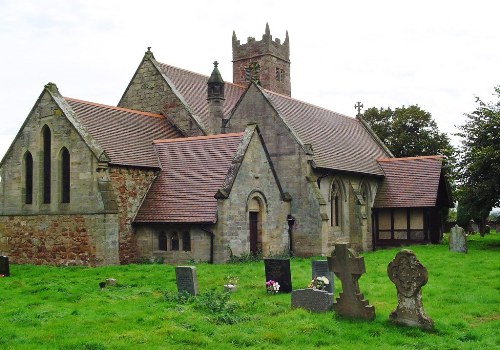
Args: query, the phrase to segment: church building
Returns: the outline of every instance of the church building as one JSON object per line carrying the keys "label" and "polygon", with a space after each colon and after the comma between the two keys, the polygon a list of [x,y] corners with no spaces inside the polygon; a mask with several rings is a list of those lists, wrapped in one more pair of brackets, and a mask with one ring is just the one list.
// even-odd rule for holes
{"label": "church building", "polygon": [[62,96],[54,83],[47,84],[0,164],[0,254],[8,255],[13,263],[84,265],[122,264],[146,260],[177,264],[191,261],[226,262],[232,255],[259,254],[266,256],[288,252],[298,256],[330,255],[335,242],[348,242],[360,252],[381,246],[419,242],[438,242],[442,234],[442,209],[452,206],[450,193],[444,176],[441,157],[395,158],[360,116],[353,118],[292,98],[289,37],[287,33],[284,41],[273,39],[267,24],[262,40],[250,38],[243,45],[233,31],[233,83],[224,81],[215,62],[210,76],[203,75],[159,62],[148,48],[117,106],[109,106]]}

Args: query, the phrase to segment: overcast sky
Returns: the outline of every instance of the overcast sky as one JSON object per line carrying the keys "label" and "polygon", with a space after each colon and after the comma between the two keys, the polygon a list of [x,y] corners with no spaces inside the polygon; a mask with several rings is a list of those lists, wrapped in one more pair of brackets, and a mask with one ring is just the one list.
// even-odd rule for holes
{"label": "overcast sky", "polygon": [[207,75],[211,73],[213,60],[218,60],[221,73],[225,81],[232,81],[231,40],[233,29],[243,44],[250,35],[260,40],[268,21],[273,37],[284,40],[287,29],[290,36],[292,97],[351,116],[355,115],[354,104],[360,100],[366,107],[394,107],[416,104],[432,114],[442,132],[453,133],[456,125],[464,123],[464,113],[475,110],[475,95],[490,101],[495,86],[500,84],[500,0],[452,1],[427,0],[411,1],[290,1],[186,0],[182,1],[54,0],[0,0],[0,65],[2,70],[0,84],[0,159],[4,155],[47,82],[55,82],[64,96],[116,106],[149,45],[158,61]]}

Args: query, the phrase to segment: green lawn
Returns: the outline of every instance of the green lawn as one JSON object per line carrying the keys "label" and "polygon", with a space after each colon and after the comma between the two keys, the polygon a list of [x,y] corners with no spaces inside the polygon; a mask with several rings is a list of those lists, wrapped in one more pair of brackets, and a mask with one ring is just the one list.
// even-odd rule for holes
{"label": "green lawn", "polygon": [[[290,294],[267,295],[265,291],[264,267],[262,262],[255,262],[221,265],[196,264],[201,295],[196,298],[180,298],[176,292],[174,267],[166,265],[134,265],[93,268],[11,265],[11,278],[0,278],[0,349],[232,349],[237,348],[272,349],[500,349],[500,234],[490,234],[483,238],[477,235],[469,237],[469,254],[449,252],[446,244],[410,247],[429,272],[429,281],[423,288],[424,310],[435,321],[435,330],[431,332],[392,325],[388,320],[388,314],[396,307],[396,289],[386,275],[386,267],[399,249],[383,250],[364,254],[367,272],[359,281],[361,290],[370,303],[375,306],[376,319],[372,322],[343,319],[332,313],[314,314],[298,309],[290,309]],[[307,287],[311,274],[310,259],[294,258],[291,263],[294,289]],[[228,299],[221,291],[227,275],[239,276],[238,290]],[[109,277],[116,278],[119,285],[100,290],[98,283]],[[335,279],[337,297],[340,283]]]}

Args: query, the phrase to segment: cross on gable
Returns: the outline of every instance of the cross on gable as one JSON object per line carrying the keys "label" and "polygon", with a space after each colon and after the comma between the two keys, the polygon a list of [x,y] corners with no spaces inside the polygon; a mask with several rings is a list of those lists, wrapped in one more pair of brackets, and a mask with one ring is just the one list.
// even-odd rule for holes
{"label": "cross on gable", "polygon": [[347,247],[347,244],[336,244],[335,249],[331,257],[328,258],[329,267],[341,281],[343,290],[346,294],[354,293],[359,293],[359,286],[357,281],[366,271],[363,257],[356,256],[354,252]]}
{"label": "cross on gable", "polygon": [[361,109],[363,108],[363,104],[362,103],[358,101],[355,105],[354,108],[357,109],[358,113],[357,112],[357,117],[361,116]]}

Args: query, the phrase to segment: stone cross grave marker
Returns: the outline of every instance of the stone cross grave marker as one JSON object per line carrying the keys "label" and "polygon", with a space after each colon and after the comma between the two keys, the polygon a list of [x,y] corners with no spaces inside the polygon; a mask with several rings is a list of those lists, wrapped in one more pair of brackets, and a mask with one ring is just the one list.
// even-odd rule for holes
{"label": "stone cross grave marker", "polygon": [[264,259],[266,281],[272,280],[278,282],[280,286],[279,292],[290,293],[292,290],[291,274],[290,263],[290,259]]}
{"label": "stone cross grave marker", "polygon": [[192,295],[198,295],[198,285],[196,273],[196,267],[192,266],[176,266],[176,274],[177,288],[179,293],[186,291]]}
{"label": "stone cross grave marker", "polygon": [[6,256],[0,256],[0,275],[2,275],[6,277],[10,277],[9,260],[7,256]]}
{"label": "stone cross grave marker", "polygon": [[319,290],[310,288],[300,289],[292,291],[291,298],[291,302],[292,308],[302,308],[312,312],[323,312],[328,311],[332,309],[333,301],[333,294],[326,291]]}
{"label": "stone cross grave marker", "polygon": [[368,305],[368,301],[364,299],[364,295],[359,291],[358,279],[366,272],[363,257],[359,257],[355,251],[351,249],[345,244],[336,244],[331,257],[328,257],[329,267],[341,281],[343,291],[339,296],[333,306],[334,311],[340,315],[349,317],[353,317],[371,320],[375,319],[375,311],[374,306]]}
{"label": "stone cross grave marker", "polygon": [[329,268],[328,261],[326,260],[312,260],[312,275],[311,279],[315,279],[313,278],[318,277],[324,276],[328,278],[330,282],[329,285],[326,286],[325,290],[329,293],[333,293],[334,291],[334,281],[333,274],[330,270]]}
{"label": "stone cross grave marker", "polygon": [[426,268],[422,265],[411,250],[402,250],[396,254],[395,258],[388,264],[387,272],[390,279],[396,286],[398,300],[398,304],[395,310],[390,314],[389,318],[392,322],[409,326],[418,327],[429,330],[433,329],[434,323],[432,319],[426,315],[423,309],[421,287],[427,283],[428,275]]}
{"label": "stone cross grave marker", "polygon": [[449,236],[449,250],[451,251],[458,252],[467,253],[467,237],[465,231],[461,226],[455,225],[455,226],[451,228]]}

